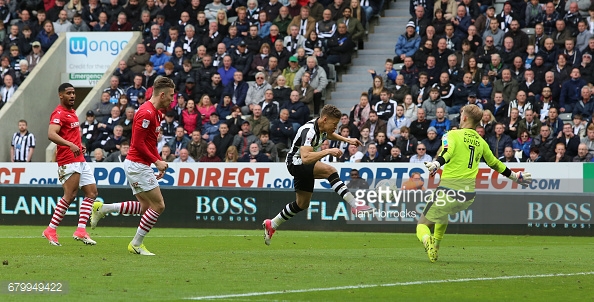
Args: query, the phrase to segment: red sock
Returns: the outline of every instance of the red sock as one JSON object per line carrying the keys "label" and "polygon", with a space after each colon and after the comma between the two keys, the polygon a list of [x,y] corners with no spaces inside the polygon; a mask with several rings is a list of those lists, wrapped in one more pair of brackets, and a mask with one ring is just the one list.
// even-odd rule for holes
{"label": "red sock", "polygon": [[136,201],[127,201],[121,203],[119,213],[122,214],[139,214],[141,213],[141,209],[140,202]]}
{"label": "red sock", "polygon": [[62,220],[70,204],[63,199],[65,198],[61,198],[58,203],[54,211],[54,213],[50,222],[49,227],[55,229],[58,227]]}
{"label": "red sock", "polygon": [[144,235],[150,231],[157,221],[158,218],[160,214],[153,210],[149,208],[143,215],[140,222],[139,227],[139,231],[143,231]]}
{"label": "red sock", "polygon": [[85,197],[81,203],[80,208],[78,227],[79,228],[86,228],[86,225],[91,214],[92,208],[94,201],[95,200],[90,198],[86,197]]}

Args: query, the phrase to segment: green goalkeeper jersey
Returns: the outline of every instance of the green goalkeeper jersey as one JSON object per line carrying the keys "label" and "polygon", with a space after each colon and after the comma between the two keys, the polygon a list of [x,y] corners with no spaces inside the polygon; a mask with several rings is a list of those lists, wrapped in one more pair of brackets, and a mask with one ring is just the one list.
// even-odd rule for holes
{"label": "green goalkeeper jersey", "polygon": [[459,129],[452,130],[443,135],[442,140],[442,151],[441,156],[446,161],[442,172],[440,186],[455,190],[462,190],[466,192],[474,192],[475,188],[476,176],[478,174],[480,158],[484,158],[488,166],[500,173],[506,169],[506,166],[494,156],[487,143],[474,129]]}

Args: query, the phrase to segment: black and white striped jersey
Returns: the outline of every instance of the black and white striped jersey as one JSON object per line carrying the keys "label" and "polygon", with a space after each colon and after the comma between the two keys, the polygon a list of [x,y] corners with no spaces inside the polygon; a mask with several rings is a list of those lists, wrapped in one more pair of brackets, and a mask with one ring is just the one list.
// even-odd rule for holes
{"label": "black and white striped jersey", "polygon": [[19,131],[13,134],[11,145],[14,149],[14,156],[13,160],[17,162],[26,162],[30,152],[30,148],[35,148],[35,138],[33,134],[28,132],[22,136]]}
{"label": "black and white striped jersey", "polygon": [[316,118],[306,123],[299,128],[293,141],[290,151],[287,156],[286,164],[301,165],[303,164],[300,152],[300,147],[305,146],[312,146],[315,152],[319,151],[324,140],[326,141],[327,133],[323,132],[321,134],[317,123],[318,119]]}

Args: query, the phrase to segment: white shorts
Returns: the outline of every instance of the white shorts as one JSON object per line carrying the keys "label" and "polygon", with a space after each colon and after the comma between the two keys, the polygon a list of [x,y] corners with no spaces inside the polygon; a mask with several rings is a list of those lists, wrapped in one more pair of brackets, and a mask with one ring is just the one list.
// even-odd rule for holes
{"label": "white shorts", "polygon": [[92,184],[96,184],[96,182],[92,170],[90,166],[87,162],[77,162],[73,163],[67,164],[58,167],[58,171],[59,181],[63,184],[75,173],[80,174],[79,187],[83,187]]}
{"label": "white shorts", "polygon": [[144,164],[130,161],[126,159],[124,162],[124,169],[129,183],[134,195],[143,192],[147,192],[159,186],[154,172],[152,168]]}

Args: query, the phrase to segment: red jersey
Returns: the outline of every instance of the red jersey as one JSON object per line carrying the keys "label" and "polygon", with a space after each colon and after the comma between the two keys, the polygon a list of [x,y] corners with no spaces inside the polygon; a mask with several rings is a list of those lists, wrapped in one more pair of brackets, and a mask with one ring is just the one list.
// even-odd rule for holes
{"label": "red jersey", "polygon": [[130,143],[130,149],[126,158],[131,161],[148,165],[149,166],[156,161],[161,159],[157,147],[157,140],[160,129],[161,119],[161,113],[155,109],[154,105],[149,100],[140,106],[134,117],[132,127],[132,135]]}
{"label": "red jersey", "polygon": [[61,130],[57,134],[64,139],[74,144],[79,147],[81,151],[79,156],[75,156],[68,146],[57,146],[57,151],[56,160],[59,166],[77,162],[85,162],[84,154],[82,151],[82,146],[79,120],[74,109],[67,109],[61,105],[58,105],[52,113],[50,117],[50,124],[56,124],[61,126]]}

